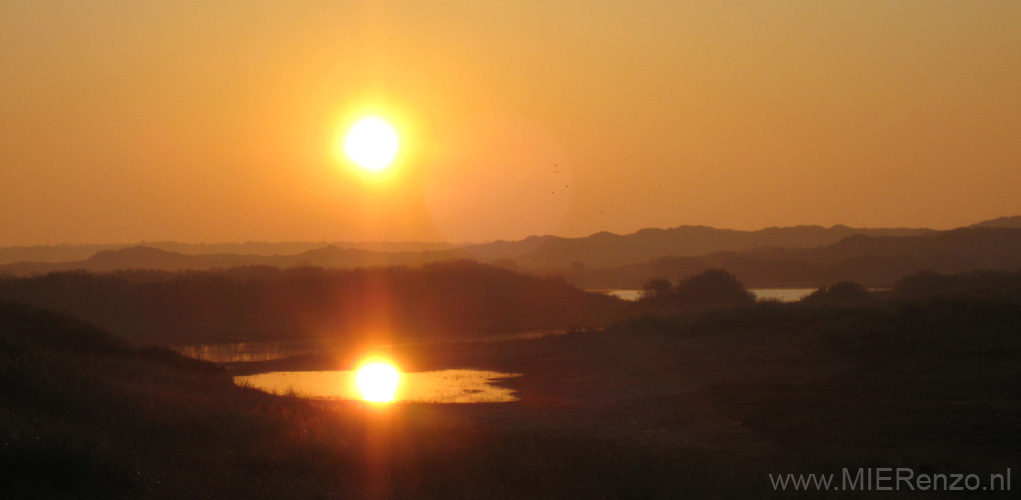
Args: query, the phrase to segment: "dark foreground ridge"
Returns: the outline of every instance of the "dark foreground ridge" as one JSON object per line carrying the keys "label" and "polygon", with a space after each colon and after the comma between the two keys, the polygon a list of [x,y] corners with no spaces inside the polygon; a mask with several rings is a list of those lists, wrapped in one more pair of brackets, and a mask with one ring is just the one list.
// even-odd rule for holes
{"label": "dark foreground ridge", "polygon": [[[356,404],[326,404],[273,396],[237,386],[216,366],[182,358],[169,350],[133,348],[77,320],[18,305],[0,304],[0,494],[5,498],[256,498],[277,499],[344,498],[596,498],[671,498],[681,487],[707,493],[703,480],[726,473],[699,455],[678,456],[577,437],[560,436],[538,427],[499,429],[478,420],[478,415],[436,405],[397,405],[383,409]],[[718,484],[729,490],[741,491],[721,480]]]}
{"label": "dark foreground ridge", "polygon": [[[401,266],[348,270],[309,268],[242,267],[216,271],[181,271],[134,270],[103,273],[71,271],[24,278],[0,278],[0,301],[17,301],[72,314],[136,343],[207,342],[246,341],[261,339],[324,337],[351,340],[368,332],[385,336],[372,340],[385,343],[448,335],[485,334],[536,329],[584,327],[602,324],[616,316],[625,303],[606,294],[584,291],[555,278],[535,276],[465,260],[429,264],[415,268]],[[392,332],[401,338],[385,337]]]}
{"label": "dark foreground ridge", "polygon": [[[409,346],[397,355],[418,361],[422,369],[473,367],[524,374],[506,382],[522,397],[520,402],[485,405],[399,404],[379,409],[352,402],[319,402],[269,395],[234,385],[223,369],[161,349],[134,347],[78,320],[20,305],[0,304],[0,496],[7,498],[719,498],[787,498],[796,493],[772,489],[768,474],[841,473],[842,469],[903,467],[918,473],[975,474],[984,478],[1016,467],[1021,397],[1021,290],[1016,272],[956,276],[924,275],[902,283],[900,295],[861,298],[854,286],[832,286],[805,304],[765,303],[641,315],[601,330],[501,343]],[[901,491],[896,498],[958,498],[960,491]],[[824,498],[873,498],[877,491],[828,492]],[[985,491],[980,498],[1010,498],[1010,492]],[[325,369],[312,359],[301,370]]]}

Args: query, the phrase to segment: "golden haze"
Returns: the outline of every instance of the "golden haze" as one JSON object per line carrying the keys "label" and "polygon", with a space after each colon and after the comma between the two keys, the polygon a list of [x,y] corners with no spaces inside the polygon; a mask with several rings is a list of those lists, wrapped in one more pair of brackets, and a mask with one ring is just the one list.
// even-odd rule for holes
{"label": "golden haze", "polygon": [[[601,231],[630,232],[642,227],[703,224],[742,229],[799,224],[952,227],[1020,212],[1021,138],[1021,3],[1014,1],[701,2],[553,3],[528,0],[511,4],[360,2],[297,6],[267,1],[141,3],[115,0],[82,8],[74,3],[0,2],[0,201],[0,245],[88,242],[180,241],[513,239],[539,232],[575,236]],[[386,179],[370,179],[338,164],[334,149],[338,126],[352,113],[378,104],[400,126],[409,127],[409,148]],[[560,184],[553,170],[570,171],[570,181]]]}

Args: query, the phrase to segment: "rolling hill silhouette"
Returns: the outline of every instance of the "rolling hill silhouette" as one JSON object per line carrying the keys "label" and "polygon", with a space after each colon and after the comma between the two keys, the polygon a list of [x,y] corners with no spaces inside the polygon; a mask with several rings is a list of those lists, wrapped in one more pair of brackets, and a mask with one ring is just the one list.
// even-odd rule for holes
{"label": "rolling hill silhouette", "polygon": [[893,236],[919,235],[933,232],[928,229],[878,229],[856,228],[839,225],[828,228],[818,226],[773,227],[755,231],[720,229],[704,226],[684,226],[667,229],[644,229],[628,235],[618,235],[607,232],[600,232],[584,238],[535,237],[517,242],[502,242],[466,247],[467,251],[489,259],[512,258],[518,265],[528,268],[566,269],[576,262],[581,262],[587,267],[613,267],[636,263],[664,256],[695,256],[718,252],[732,252],[764,247],[807,248],[832,244],[852,235]]}
{"label": "rolling hill silhouette", "polygon": [[187,243],[167,241],[132,244],[68,244],[0,247],[0,265],[22,262],[47,262],[52,263],[82,261],[103,250],[118,250],[138,246],[142,246],[189,255],[229,254],[267,256],[280,255],[291,255],[332,245],[338,247],[389,253],[406,252],[418,252],[450,249],[457,246],[449,243],[435,242],[318,242],[255,242],[233,243]]}
{"label": "rolling hill silhouette", "polygon": [[1001,217],[973,224],[971,227],[992,227],[1015,228],[1021,228],[1021,216],[1013,216],[1009,217]]}
{"label": "rolling hill silhouette", "polygon": [[559,274],[578,286],[593,288],[636,288],[653,277],[679,279],[712,268],[726,269],[751,287],[819,286],[850,279],[871,286],[886,286],[901,276],[923,270],[952,273],[976,269],[1018,269],[1021,265],[1021,228],[1012,227],[1021,217],[1004,217],[949,231],[901,228],[878,229],[816,226],[774,227],[753,231],[719,229],[703,226],[684,226],[667,229],[645,229],[625,235],[602,232],[580,238],[534,236],[516,241],[501,241],[450,248],[422,246],[418,250],[386,251],[329,245],[289,254],[268,255],[233,253],[190,254],[146,246],[101,250],[88,259],[63,262],[19,262],[0,266],[0,274],[23,276],[78,269],[101,272],[121,269],[206,270],[247,266],[351,268],[401,265],[416,266],[448,260],[466,258],[542,275]]}
{"label": "rolling hill silhouette", "polygon": [[752,287],[816,287],[843,281],[854,281],[873,287],[889,286],[902,276],[926,270],[944,273],[958,273],[976,269],[997,270],[1021,270],[1021,229],[1003,228],[961,228],[912,236],[883,236],[853,235],[831,245],[812,248],[761,248],[739,252],[719,252],[697,257],[663,257],[641,263],[613,268],[579,271],[568,275],[569,280],[583,287],[596,288],[637,288],[653,276],[676,280],[713,268],[724,269],[736,275],[740,281]]}
{"label": "rolling hill silhouette", "polygon": [[[602,232],[580,238],[568,238],[553,236],[533,236],[517,241],[500,241],[449,248],[419,244],[416,250],[388,251],[332,245],[305,249],[297,253],[268,255],[256,253],[218,252],[194,254],[202,245],[177,245],[188,252],[172,250],[173,244],[162,244],[104,249],[85,259],[56,262],[22,261],[0,266],[0,273],[26,275],[76,269],[99,271],[135,268],[149,268],[167,270],[200,270],[248,265],[295,266],[314,266],[346,268],[380,265],[417,265],[451,259],[470,258],[484,262],[512,260],[515,267],[544,271],[566,269],[579,262],[591,268],[624,266],[667,256],[694,256],[727,251],[742,251],[762,247],[805,248],[831,244],[852,235],[895,236],[928,234],[930,229],[870,229],[835,226],[828,228],[817,226],[776,227],[753,231],[719,229],[703,226],[682,226],[669,229],[645,229],[625,235]],[[209,245],[209,249],[232,248],[242,249],[245,245]],[[40,247],[40,254],[52,256],[52,247]],[[381,244],[380,248],[400,248]],[[22,247],[17,255],[26,255]]]}

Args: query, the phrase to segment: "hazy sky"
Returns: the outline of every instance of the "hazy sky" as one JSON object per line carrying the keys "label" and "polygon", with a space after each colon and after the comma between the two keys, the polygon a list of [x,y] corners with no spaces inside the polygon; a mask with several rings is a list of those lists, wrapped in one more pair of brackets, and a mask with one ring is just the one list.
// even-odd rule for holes
{"label": "hazy sky", "polygon": [[[333,1],[181,0],[173,1],[0,1],[0,245],[161,240],[199,241],[516,239],[536,232],[571,236],[693,224],[744,229],[795,224],[954,227],[1021,211],[1021,2],[1016,0],[692,1]],[[393,120],[403,138],[399,161],[384,177],[362,174],[336,156],[338,136],[354,117],[371,111]]]}

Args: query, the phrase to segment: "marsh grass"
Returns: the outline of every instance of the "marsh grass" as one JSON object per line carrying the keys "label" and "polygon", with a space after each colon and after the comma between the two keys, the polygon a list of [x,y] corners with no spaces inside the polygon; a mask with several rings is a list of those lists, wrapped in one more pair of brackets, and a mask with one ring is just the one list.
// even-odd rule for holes
{"label": "marsh grass", "polygon": [[702,458],[668,455],[587,439],[561,436],[540,429],[498,430],[436,405],[396,405],[383,409],[358,404],[318,403],[291,396],[273,396],[235,385],[219,368],[162,349],[130,347],[77,320],[16,305],[0,305],[0,400],[0,486],[5,498],[634,498],[674,498],[680,488],[698,488],[707,466]]}
{"label": "marsh grass", "polygon": [[[18,305],[0,304],[0,493],[3,498],[655,498],[780,498],[792,495],[770,489],[767,473],[839,472],[842,467],[911,467],[921,471],[985,473],[1016,465],[1020,311],[1017,304],[951,298],[854,307],[820,307],[771,303],[671,317],[645,316],[599,331],[488,345],[461,345],[448,354],[470,363],[527,374],[504,382],[522,391],[526,398],[509,406],[401,404],[379,407],[354,403],[308,401],[294,395],[273,396],[234,383],[222,369],[160,348],[135,348],[75,319]],[[740,439],[715,448],[652,442],[638,438],[663,430],[681,434],[716,425],[716,417],[732,422]],[[588,432],[583,412],[553,412],[565,395],[591,407],[593,415],[618,414],[602,422],[603,433]],[[676,382],[693,373],[701,377],[682,391]],[[875,492],[844,493],[838,498],[874,498]],[[951,498],[955,495],[927,492],[915,498]],[[797,493],[804,498],[836,498],[831,494]],[[498,417],[513,413],[522,417],[504,425]]]}

